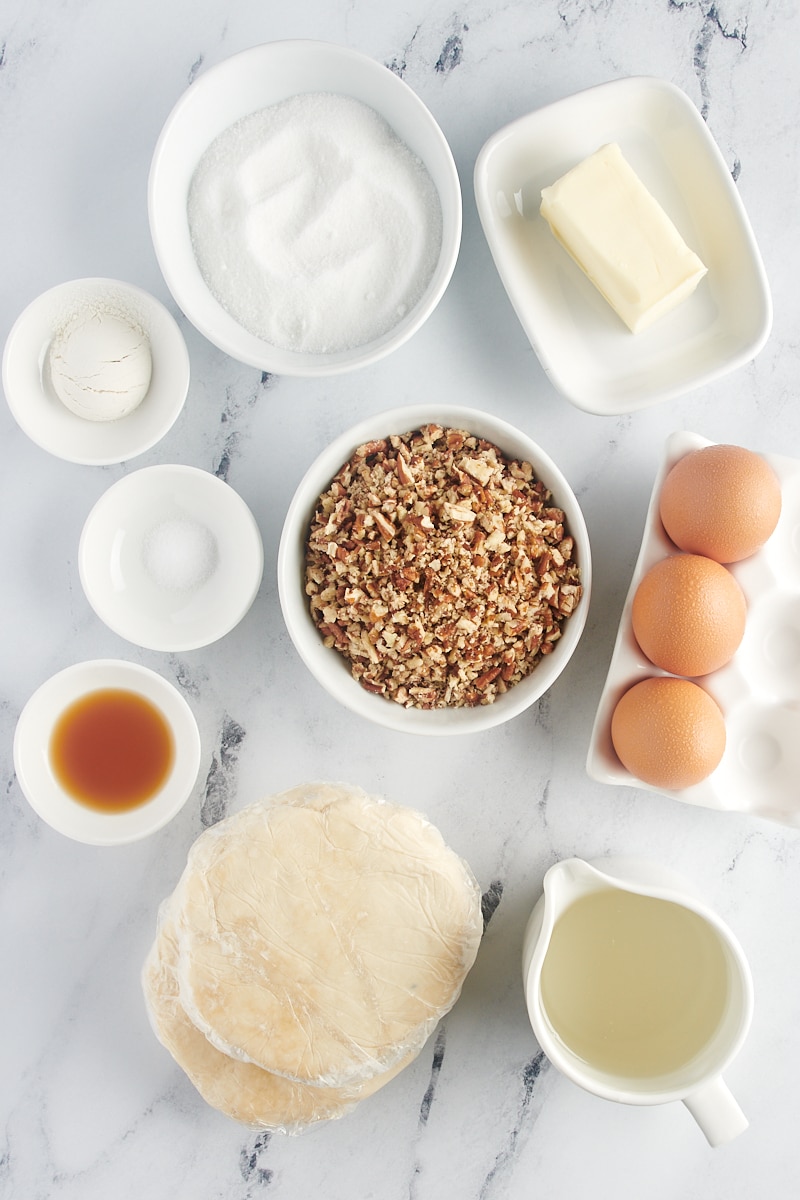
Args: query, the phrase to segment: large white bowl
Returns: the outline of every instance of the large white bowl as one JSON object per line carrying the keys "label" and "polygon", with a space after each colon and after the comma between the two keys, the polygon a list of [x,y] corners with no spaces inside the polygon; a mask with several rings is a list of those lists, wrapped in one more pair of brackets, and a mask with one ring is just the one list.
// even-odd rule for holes
{"label": "large white bowl", "polygon": [[[396,409],[370,417],[336,438],[309,468],[298,487],[287,513],[279,547],[277,570],[280,602],[287,628],[298,653],[319,683],[336,699],[352,711],[380,725],[403,732],[432,735],[466,734],[488,729],[517,716],[542,696],[561,674],[577,646],[588,615],[591,585],[591,559],[588,532],[578,501],[561,471],[543,449],[521,431],[487,412],[449,405],[427,405]],[[542,659],[531,673],[487,706],[424,710],[406,707],[369,692],[352,677],[348,661],[340,653],[326,647],[313,621],[305,588],[306,541],[317,501],[338,471],[360,445],[372,439],[405,433],[430,422],[461,429],[491,441],[511,458],[531,462],[536,477],[550,489],[555,504],[564,510],[568,527],[575,539],[576,559],[582,571],[583,596],[575,611],[563,625],[563,633],[551,654]]]}
{"label": "large white bowl", "polygon": [[[181,809],[195,788],[201,757],[201,743],[196,720],[186,700],[171,683],[149,668],[123,660],[105,659],[77,663],[53,675],[32,694],[22,711],[16,727],[13,750],[15,770],[20,787],[34,811],[55,830],[77,841],[94,845],[116,845],[140,840],[165,826]],[[173,733],[175,753],[172,769],[158,792],[146,803],[122,812],[101,812],[78,803],[59,783],[50,761],[49,744],[55,724],[66,708],[85,694],[108,688],[136,692],[158,708]]]}
{"label": "large white bowl", "polygon": [[[239,53],[204,72],[182,96],[167,119],[156,146],[151,165],[148,196],[150,225],[155,251],[167,285],[187,318],[214,344],[237,360],[276,374],[320,376],[344,372],[375,362],[406,342],[431,314],[449,283],[458,254],[462,223],[461,191],[455,164],[445,137],[427,107],[399,77],[373,59],[347,48],[322,42],[298,40],[267,43]],[[187,198],[195,167],[212,140],[239,119],[301,92],[330,92],[355,98],[378,112],[426,167],[439,193],[443,223],[441,252],[431,280],[419,302],[396,327],[383,336],[356,349],[332,354],[303,354],[280,349],[244,329],[211,294],[201,274],[192,249],[187,213]]]}
{"label": "large white bowl", "polygon": [[[712,382],[754,358],[766,341],[772,325],[772,303],[764,267],[744,206],[721,153],[696,107],[678,87],[659,79],[633,76],[591,88],[528,114],[495,133],[482,148],[475,165],[474,186],[481,223],[500,276],[528,339],[555,387],[580,409],[603,415],[631,412]],[[539,211],[541,190],[607,142],[617,142],[635,171],[709,270],[691,297],[644,332],[632,334],[552,235]]]}

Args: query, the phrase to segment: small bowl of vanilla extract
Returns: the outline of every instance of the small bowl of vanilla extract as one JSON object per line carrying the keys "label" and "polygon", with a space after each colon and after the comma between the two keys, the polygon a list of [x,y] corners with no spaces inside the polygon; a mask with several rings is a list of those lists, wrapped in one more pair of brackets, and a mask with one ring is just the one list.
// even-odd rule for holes
{"label": "small bowl of vanilla extract", "polygon": [[181,809],[195,789],[202,749],[197,724],[189,705],[173,684],[151,669],[125,660],[103,659],[74,664],[51,677],[34,692],[20,715],[14,737],[14,764],[20,788],[33,809],[51,828],[79,842],[96,845],[115,845],[141,840],[166,825]]}

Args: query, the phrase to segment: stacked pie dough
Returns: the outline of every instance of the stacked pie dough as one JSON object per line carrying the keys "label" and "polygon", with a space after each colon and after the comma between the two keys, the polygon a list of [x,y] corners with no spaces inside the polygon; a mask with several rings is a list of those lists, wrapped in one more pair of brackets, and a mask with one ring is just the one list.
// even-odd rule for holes
{"label": "stacked pie dough", "polygon": [[344,1114],[391,1079],[418,1054],[438,1021],[454,1004],[476,956],[482,932],[480,890],[467,864],[446,846],[439,832],[416,811],[385,802],[348,785],[312,784],[258,802],[204,832],[193,845],[176,890],[160,907],[156,937],[143,969],[143,987],[149,1016],[156,1034],[210,1105],[249,1125],[292,1132]]}

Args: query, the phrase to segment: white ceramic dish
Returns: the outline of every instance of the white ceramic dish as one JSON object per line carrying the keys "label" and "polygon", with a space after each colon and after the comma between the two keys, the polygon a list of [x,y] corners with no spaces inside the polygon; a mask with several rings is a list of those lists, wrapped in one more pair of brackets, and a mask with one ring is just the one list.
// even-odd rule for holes
{"label": "white ceramic dish", "polygon": [[[591,589],[591,558],[587,528],[577,499],[559,468],[535,442],[507,422],[481,411],[456,406],[426,405],[392,410],[369,418],[336,438],[311,465],[299,485],[288,510],[280,542],[277,567],[280,602],[290,636],[303,661],[321,685],[346,708],[382,726],[413,734],[444,735],[475,733],[496,726],[522,713],[550,688],[566,666],[576,648],[587,619]],[[575,558],[581,568],[583,595],[573,615],[564,623],[563,632],[552,653],[542,659],[532,672],[488,706],[426,710],[407,708],[367,691],[352,677],[348,662],[335,650],[326,648],[310,614],[305,588],[305,549],[311,519],[318,500],[340,468],[362,443],[394,433],[401,434],[433,422],[468,431],[495,443],[507,456],[532,463],[536,477],[550,489],[555,504],[564,510],[576,547]]]}
{"label": "white ceramic dish", "polygon": [[[43,683],[25,704],[16,727],[13,752],[16,777],[27,800],[40,817],[55,830],[77,841],[95,845],[115,845],[140,840],[166,825],[184,805],[195,788],[202,750],[197,725],[188,703],[172,684],[146,667],[121,660],[106,659],[78,663],[63,670]],[[49,757],[49,744],[54,725],[64,709],[87,693],[106,688],[134,691],[155,705],[168,722],[174,738],[174,761],[169,776],[157,794],[139,807],[116,813],[104,813],[82,805],[65,792],[56,779]]]}
{"label": "white ceramic dish", "polygon": [[[778,526],[766,544],[753,556],[729,567],[745,592],[748,608],[744,638],[732,661],[720,670],[696,680],[720,705],[726,721],[727,743],[722,762],[708,778],[691,788],[664,792],[682,801],[716,809],[748,813],[800,827],[800,645],[800,461],[763,453],[782,483],[782,510]],[[610,723],[619,696],[642,678],[667,674],[648,661],[638,647],[631,626],[631,604],[641,578],[656,561],[677,549],[666,536],[657,509],[662,483],[671,466],[691,450],[710,444],[704,437],[682,431],[669,437],[652,493],[640,551],[622,613],[616,642],[592,731],[587,761],[588,775],[601,782],[658,790],[637,780],[621,764],[611,744]]]}
{"label": "white ceramic dish", "polygon": [[[205,646],[224,636],[244,617],[254,601],[263,575],[263,546],[257,523],[246,503],[229,485],[206,471],[183,465],[155,465],[129,474],[110,487],[98,500],[85,521],[79,544],[79,571],[83,589],[94,611],[112,630],[133,643],[154,650],[180,652]],[[171,566],[163,561],[165,554],[174,560]]]}
{"label": "white ceramic dish", "polygon": [[[3,358],[3,385],[8,404],[21,429],[41,448],[66,461],[87,465],[107,465],[125,461],[147,451],[164,436],[177,419],[188,393],[190,370],[188,350],[176,321],[160,302],[146,292],[122,281],[100,278],[87,278],[61,284],[40,295],[20,315],[7,337]],[[74,414],[60,401],[51,384],[47,353],[54,337],[76,313],[88,306],[126,315],[147,334],[152,357],[152,375],[149,390],[140,405],[127,416],[111,421],[90,421]]]}
{"label": "white ceramic dish", "polygon": [[[148,200],[152,239],[164,279],[182,310],[204,336],[235,359],[279,375],[324,376],[351,370],[377,361],[406,342],[434,310],[449,283],[458,254],[462,223],[461,191],[455,164],[446,139],[426,106],[398,76],[369,57],[347,48],[322,42],[297,40],[268,43],[239,53],[204,72],[182,96],[167,119],[155,149],[150,172]],[[354,350],[331,354],[301,354],[278,348],[248,332],[227,313],[210,292],[200,272],[192,248],[187,215],[187,195],[197,163],[213,139],[240,118],[302,92],[327,92],[351,96],[377,111],[425,165],[440,195],[443,223],[442,246],[433,277],[417,305],[387,334]]]}
{"label": "white ceramic dish", "polygon": [[[632,77],[601,85],[537,110],[498,131],[484,145],[475,164],[474,185],[480,219],[497,269],[523,328],[554,386],[580,409],[603,415],[630,412],[707,384],[752,359],[764,345],[772,325],[772,305],[767,279],[751,226],[727,166],[699,112],[680,88],[656,78]],[[541,190],[605,143],[617,141],[628,161],[709,270],[691,298],[645,331],[633,336],[556,240],[539,212]]]}

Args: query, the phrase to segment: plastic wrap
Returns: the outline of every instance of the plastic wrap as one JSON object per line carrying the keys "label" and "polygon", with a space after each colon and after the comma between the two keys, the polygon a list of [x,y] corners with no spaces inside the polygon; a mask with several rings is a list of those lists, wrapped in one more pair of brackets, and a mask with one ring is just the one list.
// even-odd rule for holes
{"label": "plastic wrap", "polygon": [[184,872],[171,898],[161,908],[158,933],[143,973],[145,997],[156,1034],[210,1104],[246,1123],[292,1131],[342,1114],[386,1082],[417,1055],[441,1017],[453,1006],[477,953],[482,931],[480,890],[467,864],[446,846],[439,832],[418,812],[377,799],[349,785],[312,784],[254,804],[204,832],[192,846]]}

